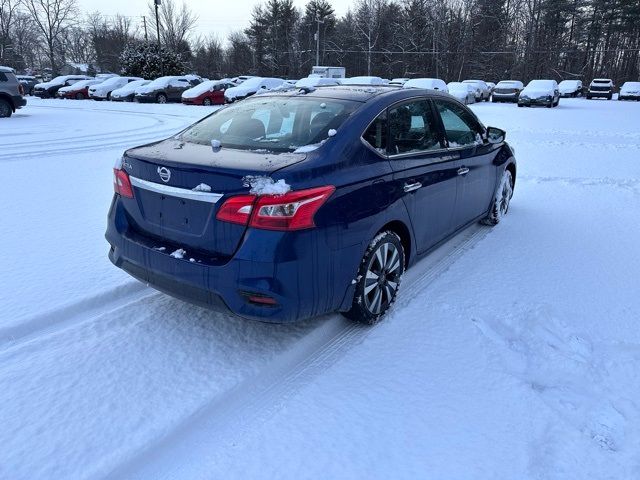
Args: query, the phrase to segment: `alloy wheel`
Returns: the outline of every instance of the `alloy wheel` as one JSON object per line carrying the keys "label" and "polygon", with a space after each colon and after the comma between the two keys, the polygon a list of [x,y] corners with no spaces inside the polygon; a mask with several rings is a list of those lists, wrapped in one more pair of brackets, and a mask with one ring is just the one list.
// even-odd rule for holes
{"label": "alloy wheel", "polygon": [[378,246],[369,263],[366,274],[364,290],[364,294],[365,306],[372,314],[376,315],[385,310],[392,302],[399,285],[400,278],[402,274],[401,259],[398,250],[394,244],[390,242],[385,242]]}
{"label": "alloy wheel", "polygon": [[499,204],[500,215],[503,216],[508,212],[510,200],[513,195],[513,189],[511,180],[511,176],[509,174],[509,178],[503,182],[502,186],[502,190],[500,195]]}

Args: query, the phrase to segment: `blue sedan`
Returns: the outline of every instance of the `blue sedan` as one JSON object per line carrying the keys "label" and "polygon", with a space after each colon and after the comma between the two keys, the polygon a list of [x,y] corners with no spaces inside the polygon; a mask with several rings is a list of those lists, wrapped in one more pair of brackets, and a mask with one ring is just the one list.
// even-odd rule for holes
{"label": "blue sedan", "polygon": [[335,86],[259,95],[219,110],[169,139],[127,150],[114,169],[114,195],[108,217],[107,239],[110,245],[109,260],[136,278],[174,296],[209,308],[226,310],[243,317],[268,322],[292,322],[336,311],[366,324],[375,324],[393,304],[405,269],[472,222],[496,225],[508,211],[516,176],[516,161],[501,129],[485,127],[469,109],[449,95],[426,90],[362,86]]}

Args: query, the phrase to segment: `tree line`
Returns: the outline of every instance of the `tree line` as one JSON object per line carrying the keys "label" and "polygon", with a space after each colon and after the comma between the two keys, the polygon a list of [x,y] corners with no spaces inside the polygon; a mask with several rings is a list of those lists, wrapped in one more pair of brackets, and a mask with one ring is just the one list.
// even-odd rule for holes
{"label": "tree line", "polygon": [[[248,27],[222,38],[213,32],[208,36],[196,35],[197,16],[187,5],[176,0],[163,0],[160,10],[159,23],[162,50],[179,56],[183,70],[212,78],[242,74],[296,78],[308,75],[318,56],[320,64],[345,66],[349,75],[375,75],[383,77],[438,77],[449,81],[472,77],[493,80],[513,78],[525,81],[533,78],[578,79],[588,80],[600,76],[613,78],[617,82],[640,79],[640,0],[355,0],[345,15],[339,17],[328,0],[310,0],[303,9],[295,7],[292,0],[267,0],[253,7]],[[141,26],[141,18],[102,15],[98,12],[82,15],[75,0],[0,0],[0,64],[9,64],[17,69],[50,67],[55,74],[67,63],[86,64],[97,71],[121,72],[132,55],[122,53],[134,46],[141,48],[156,41],[155,11],[152,2]]]}

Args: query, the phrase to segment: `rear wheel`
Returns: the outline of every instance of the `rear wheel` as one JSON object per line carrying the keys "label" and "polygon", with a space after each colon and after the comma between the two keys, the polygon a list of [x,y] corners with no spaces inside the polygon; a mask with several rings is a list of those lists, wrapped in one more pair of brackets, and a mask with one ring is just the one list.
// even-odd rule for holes
{"label": "rear wheel", "polygon": [[157,103],[164,104],[168,103],[167,102],[167,98],[165,94],[164,94],[161,93],[157,95],[156,98]]}
{"label": "rear wheel", "polygon": [[13,112],[12,106],[11,106],[7,100],[1,99],[0,100],[0,118],[7,118],[11,116]]}
{"label": "rear wheel", "polygon": [[489,215],[481,221],[483,224],[492,226],[497,225],[500,221],[508,212],[510,201],[513,195],[513,178],[511,173],[509,170],[505,170],[502,177],[494,198],[493,204]]}
{"label": "rear wheel", "polygon": [[405,269],[405,255],[401,240],[395,232],[386,231],[377,235],[370,244],[362,260],[358,274],[355,293],[351,309],[343,314],[348,318],[369,325],[377,323],[395,301],[400,283]]}
{"label": "rear wheel", "polygon": [[76,100],[83,100],[85,98],[83,93],[79,92],[75,95]]}

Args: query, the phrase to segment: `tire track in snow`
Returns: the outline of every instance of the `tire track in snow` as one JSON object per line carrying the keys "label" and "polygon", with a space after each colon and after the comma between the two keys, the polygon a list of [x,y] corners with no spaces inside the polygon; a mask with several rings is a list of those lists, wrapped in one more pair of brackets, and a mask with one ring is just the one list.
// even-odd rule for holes
{"label": "tire track in snow", "polygon": [[48,333],[58,331],[71,325],[89,322],[131,303],[140,301],[154,295],[160,295],[160,293],[137,281],[129,281],[123,284],[100,293],[63,306],[52,311],[44,312],[25,320],[18,325],[0,328],[0,352],[23,344],[34,338],[38,338]]}
{"label": "tire track in snow", "polygon": [[[273,415],[302,388],[342,358],[348,350],[363,342],[372,329],[347,320],[339,315],[333,315],[295,344],[293,348],[279,356],[256,375],[243,380],[238,386],[214,398],[155,443],[137,453],[105,477],[110,480],[126,478],[141,479],[181,478],[181,469],[190,462],[179,459],[198,458],[201,454],[201,460],[214,448],[222,448],[236,443]],[[427,256],[407,272],[404,284],[409,283],[408,287],[400,291],[400,297],[394,305],[394,310],[411,302],[417,292],[424,290],[458,260],[462,253],[471,249],[483,239],[491,229],[477,224],[468,228]],[[386,321],[393,321],[394,311],[390,311]]]}

